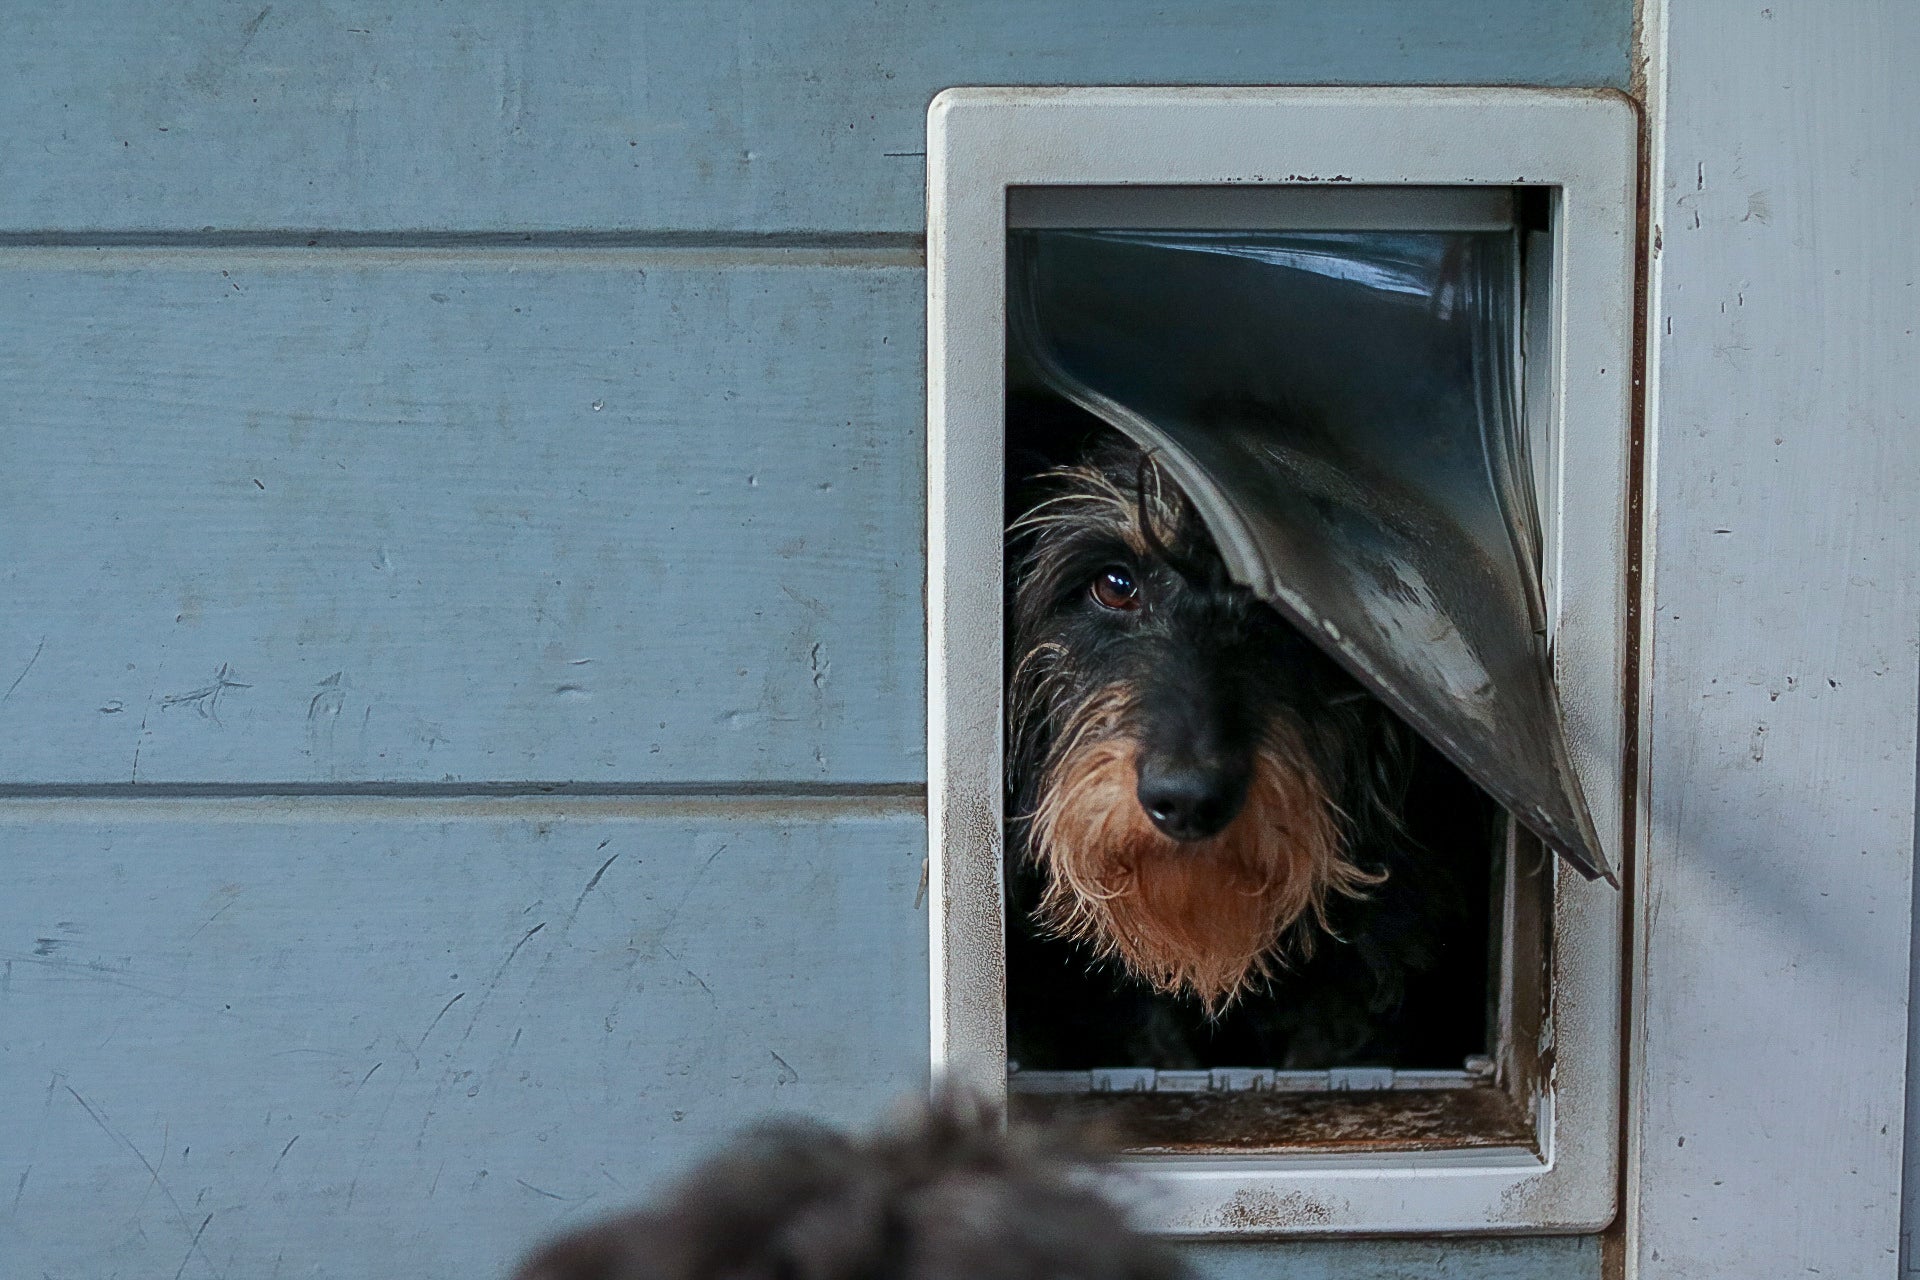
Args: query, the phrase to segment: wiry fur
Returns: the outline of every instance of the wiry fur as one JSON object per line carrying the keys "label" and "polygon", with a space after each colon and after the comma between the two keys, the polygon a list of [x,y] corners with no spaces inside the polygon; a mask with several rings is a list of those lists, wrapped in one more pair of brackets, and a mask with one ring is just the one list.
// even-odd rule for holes
{"label": "wiry fur", "polygon": [[[1067,458],[1026,477],[1011,495],[1008,546],[1009,1048],[1026,1066],[1197,1065],[1206,1061],[1298,1067],[1391,1059],[1413,1034],[1440,1046],[1441,1064],[1474,1050],[1484,1014],[1474,986],[1484,960],[1460,956],[1468,980],[1436,993],[1427,979],[1448,949],[1472,940],[1485,905],[1462,897],[1484,882],[1493,819],[1477,792],[1273,609],[1230,580],[1203,521],[1159,462],[1115,436],[1091,436]],[[1137,791],[1146,760],[1168,752],[1244,765],[1244,800],[1228,824],[1203,838],[1172,839],[1147,815]],[[1121,616],[1089,599],[1089,584],[1104,566],[1119,564],[1139,582],[1141,608]],[[1458,812],[1445,821],[1460,835],[1438,851],[1419,848],[1402,822],[1413,790],[1417,807]],[[1462,1029],[1426,1037],[1431,1021],[1450,1019]]]}
{"label": "wiry fur", "polygon": [[749,1132],[673,1186],[650,1207],[570,1234],[539,1251],[517,1274],[517,1280],[1179,1280],[1184,1270],[1168,1248],[1132,1230],[1122,1214],[1084,1183],[1088,1155],[1063,1137],[1022,1129],[1003,1131],[983,1109],[950,1098],[910,1111],[897,1125],[857,1138],[805,1121],[769,1124]]}
{"label": "wiry fur", "polygon": [[1115,683],[1097,683],[1103,655],[1085,654],[1055,633],[1059,608],[1076,608],[1079,581],[1096,560],[1125,552],[1137,570],[1160,561],[1228,606],[1220,612],[1252,632],[1278,634],[1278,615],[1229,582],[1199,518],[1155,459],[1125,447],[1110,447],[1097,460],[1055,469],[1042,478],[1050,492],[1011,526],[1018,553],[1013,575],[1014,651],[1019,655],[1010,683],[1010,739],[1017,772],[1040,780],[1020,807],[1027,856],[1048,875],[1037,918],[1057,935],[1086,943],[1097,957],[1115,959],[1158,992],[1190,995],[1214,1013],[1273,971],[1286,948],[1310,955],[1316,930],[1326,930],[1330,895],[1356,895],[1383,876],[1358,867],[1349,856],[1351,826],[1335,792],[1352,744],[1338,711],[1310,729],[1281,699],[1259,707],[1245,807],[1225,830],[1205,840],[1181,844],[1158,831],[1135,799],[1140,736],[1139,689],[1154,673],[1136,669]]}
{"label": "wiry fur", "polygon": [[1069,722],[1084,731],[1070,734],[1045,784],[1032,820],[1031,851],[1050,873],[1038,918],[1057,935],[1086,943],[1100,958],[1116,958],[1158,992],[1192,994],[1209,1012],[1221,1009],[1257,979],[1270,977],[1286,938],[1301,955],[1311,954],[1317,930],[1327,929],[1329,894],[1355,894],[1381,877],[1359,869],[1346,856],[1340,822],[1322,777],[1293,726],[1276,722],[1257,752],[1245,806],[1225,832],[1184,846],[1156,830],[1135,800],[1137,746],[1124,736],[1094,728],[1117,697],[1099,694]]}

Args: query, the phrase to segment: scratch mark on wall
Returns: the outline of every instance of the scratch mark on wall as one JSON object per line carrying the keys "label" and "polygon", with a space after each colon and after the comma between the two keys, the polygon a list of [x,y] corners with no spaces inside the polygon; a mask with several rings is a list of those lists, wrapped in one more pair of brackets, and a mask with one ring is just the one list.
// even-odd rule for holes
{"label": "scratch mark on wall", "polygon": [[565,1203],[570,1203],[566,1198],[560,1195],[535,1186],[522,1179],[516,1177],[515,1182],[524,1188],[541,1196]]}
{"label": "scratch mark on wall", "polygon": [[[600,882],[605,873],[621,855],[618,851],[604,862],[588,881],[574,903],[567,919],[566,926],[571,926],[586,898]],[[606,847],[604,840],[601,847]]]}
{"label": "scratch mark on wall", "polygon": [[43,636],[26,665],[9,687],[5,695],[0,695],[0,703],[3,703],[10,698],[31,670],[44,648],[47,638]]}
{"label": "scratch mark on wall", "polygon": [[[665,942],[683,909],[697,890],[709,868],[731,846],[723,841],[707,857],[692,877],[671,908],[667,910],[659,924],[643,932],[630,949],[629,974],[643,955],[655,950],[680,964],[683,970],[708,996],[714,1007],[718,1007],[717,997],[703,977],[684,962]],[[610,1013],[606,1022],[612,1023]]]}
{"label": "scratch mark on wall", "polygon": [[29,1164],[22,1172],[17,1182],[16,1193],[12,1201],[10,1213],[17,1221],[19,1206],[33,1166]]}
{"label": "scratch mark on wall", "polygon": [[[465,991],[457,994],[448,1001],[426,1028],[415,1047],[415,1053],[421,1048],[432,1031],[449,1010],[465,996]],[[373,1072],[369,1071],[369,1078]]]}
{"label": "scratch mark on wall", "polygon": [[771,1058],[777,1063],[783,1074],[776,1079],[776,1087],[799,1081],[800,1075],[782,1056],[770,1049],[769,1053]]}
{"label": "scratch mark on wall", "polygon": [[136,744],[131,767],[130,783],[138,783],[138,768],[141,752],[147,732],[148,721],[151,707],[151,697],[150,695],[136,736]]}
{"label": "scratch mark on wall", "polygon": [[318,691],[310,701],[307,718],[310,722],[314,721],[324,712],[331,715],[338,715],[342,696],[339,691],[343,675],[343,671],[336,671],[317,684]]}
{"label": "scratch mark on wall", "polygon": [[[125,1135],[110,1125],[96,1109],[70,1085],[65,1085],[66,1090],[105,1134],[132,1154],[150,1174],[152,1181],[150,1185],[158,1187],[173,1209],[177,1221],[183,1232],[191,1234],[188,1257],[199,1247],[200,1236],[205,1230],[206,1222],[202,1223],[199,1232],[192,1231],[182,1208],[156,1167]],[[222,1275],[202,1249],[201,1256],[208,1269],[218,1276]]]}
{"label": "scratch mark on wall", "polygon": [[662,944],[661,951],[677,963],[681,964],[684,973],[695,981],[698,986],[706,993],[714,1007],[718,1007],[717,997],[702,977],[683,961],[679,955]]}
{"label": "scratch mark on wall", "polygon": [[270,1170],[270,1174],[276,1173],[281,1163],[301,1135],[295,1134],[283,1148]]}
{"label": "scratch mark on wall", "polygon": [[335,745],[336,728],[344,709],[346,697],[342,671],[336,671],[317,684],[315,693],[310,700],[306,718],[306,754],[311,759],[325,759],[330,777],[337,768]]}
{"label": "scratch mark on wall", "polygon": [[180,705],[192,705],[201,717],[220,725],[218,706],[221,695],[228,689],[247,689],[253,686],[232,680],[229,665],[222,663],[212,683],[185,693],[163,696],[160,705],[164,708]]}
{"label": "scratch mark on wall", "polygon": [[243,37],[237,54],[245,52],[256,36],[261,26],[272,11],[272,5],[265,7],[252,19],[248,22],[243,30]]}
{"label": "scratch mark on wall", "polygon": [[[191,1259],[194,1253],[199,1247],[201,1238],[211,1221],[214,1214],[210,1212],[203,1221],[195,1232],[173,1280],[179,1280],[184,1273],[187,1264]],[[209,1259],[207,1264],[210,1270],[215,1270],[216,1275],[220,1274],[212,1265]]]}
{"label": "scratch mark on wall", "polygon": [[223,905],[204,921],[184,942],[190,944],[202,932],[216,920],[233,906],[237,900],[237,896]]}
{"label": "scratch mark on wall", "polygon": [[830,617],[831,613],[827,605],[815,598],[801,593],[782,583],[781,590],[794,601],[810,611],[823,618]]}
{"label": "scratch mark on wall", "polygon": [[528,941],[546,927],[546,922],[542,921],[528,930],[509,952],[496,971],[489,985],[489,990],[498,983],[506,968]]}
{"label": "scratch mark on wall", "polygon": [[730,846],[726,843],[721,843],[708,857],[696,873],[659,928],[658,933],[663,937],[676,921],[679,914],[696,890],[707,871],[718,857]]}
{"label": "scratch mark on wall", "polygon": [[[153,1190],[160,1185],[159,1171],[164,1169],[170,1152],[170,1122],[163,1121],[163,1134],[162,1151],[152,1177],[147,1187],[143,1192],[138,1210],[143,1211],[147,1199]],[[196,1209],[199,1203],[196,1199]]]}
{"label": "scratch mark on wall", "polygon": [[174,992],[146,985],[116,976],[114,971],[98,963],[80,964],[57,957],[37,958],[16,952],[4,957],[10,963],[14,961],[56,970],[63,975],[96,982],[179,1004],[189,1008],[233,1018],[242,1022],[248,1021],[226,1008],[209,1003],[197,1002]]}
{"label": "scratch mark on wall", "polygon": [[242,27],[240,40],[229,54],[210,50],[195,69],[184,78],[185,83],[205,94],[216,97],[221,93],[227,74],[241,61],[265,21],[272,12],[272,6],[266,6]]}
{"label": "scratch mark on wall", "polygon": [[97,1045],[96,1049],[104,1050],[117,1036],[119,1031],[123,1028],[127,1019],[124,1017],[116,1018],[108,1033]]}
{"label": "scratch mark on wall", "polygon": [[[439,1102],[453,1081],[466,1078],[472,1073],[457,1071],[457,1058],[473,1034],[491,997],[497,989],[513,960],[532,938],[546,928],[547,922],[543,920],[527,930],[513,946],[491,975],[472,1009],[472,1014],[458,1042],[445,1055],[447,1066],[423,1110],[415,1144],[416,1150],[422,1146]],[[455,1001],[450,1001],[435,1019],[436,1024]]]}
{"label": "scratch mark on wall", "polygon": [[[363,1174],[369,1161],[380,1143],[380,1135],[384,1133],[387,1120],[404,1082],[397,1080],[390,1089],[380,1113],[362,1146],[361,1151],[347,1195],[347,1208],[351,1208],[359,1177]],[[415,1066],[417,1072],[418,1062],[416,1058]],[[371,1070],[367,1078],[371,1077]]]}

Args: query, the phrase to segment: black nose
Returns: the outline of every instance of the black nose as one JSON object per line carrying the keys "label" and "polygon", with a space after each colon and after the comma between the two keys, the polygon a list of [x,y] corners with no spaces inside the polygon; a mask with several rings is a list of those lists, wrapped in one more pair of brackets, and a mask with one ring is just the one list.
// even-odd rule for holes
{"label": "black nose", "polygon": [[1192,841],[1214,836],[1230,824],[1244,803],[1247,783],[1244,773],[1190,762],[1148,759],[1139,765],[1136,795],[1141,806],[1158,830],[1175,840]]}

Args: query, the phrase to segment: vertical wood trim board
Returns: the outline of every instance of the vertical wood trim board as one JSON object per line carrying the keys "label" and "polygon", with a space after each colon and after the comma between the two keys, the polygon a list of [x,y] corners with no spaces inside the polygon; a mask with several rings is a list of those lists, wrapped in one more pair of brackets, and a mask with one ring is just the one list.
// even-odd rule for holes
{"label": "vertical wood trim board", "polygon": [[1660,7],[1653,83],[1655,260],[1650,311],[1650,572],[1645,745],[1646,859],[1640,883],[1627,1243],[1629,1273],[1639,1277],[1892,1276],[1897,1265],[1914,835],[1919,451],[1914,435],[1920,260],[1910,229],[1920,168],[1920,121],[1904,76],[1920,62],[1920,8],[1890,0],[1811,7],[1704,1]]}

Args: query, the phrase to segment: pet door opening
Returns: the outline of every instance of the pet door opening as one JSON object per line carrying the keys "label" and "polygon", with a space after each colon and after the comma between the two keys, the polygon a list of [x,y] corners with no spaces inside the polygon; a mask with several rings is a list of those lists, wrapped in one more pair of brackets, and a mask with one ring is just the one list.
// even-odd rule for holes
{"label": "pet door opening", "polygon": [[1621,905],[1612,881],[1626,827],[1634,115],[1625,101],[1596,94],[1514,89],[950,89],[932,103],[928,147],[928,604],[931,1037],[935,1073],[1026,1115],[1093,1114],[1124,1137],[1139,1219],[1179,1234],[1593,1230],[1612,1217],[1616,1184]]}
{"label": "pet door opening", "polygon": [[1590,870],[1601,855],[1564,750],[1548,667],[1523,384],[1525,230],[1546,231],[1543,193],[1396,190],[1356,221],[1354,192],[1287,211],[1300,227],[1256,226],[1249,194],[1038,189],[1010,192],[1007,295],[1007,631],[1006,1030],[1011,1104],[1022,1114],[1098,1113],[1137,1150],[1161,1152],[1534,1147],[1528,1092],[1537,1081],[1543,983],[1509,991],[1509,955],[1538,972],[1542,846],[1512,807]]}

